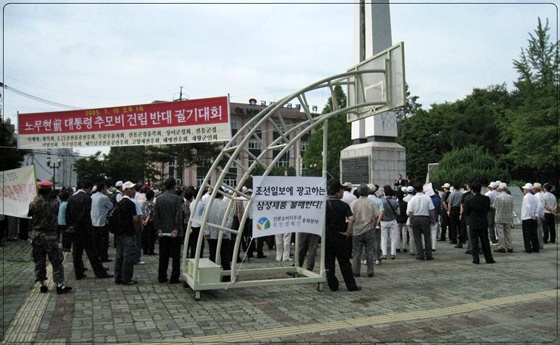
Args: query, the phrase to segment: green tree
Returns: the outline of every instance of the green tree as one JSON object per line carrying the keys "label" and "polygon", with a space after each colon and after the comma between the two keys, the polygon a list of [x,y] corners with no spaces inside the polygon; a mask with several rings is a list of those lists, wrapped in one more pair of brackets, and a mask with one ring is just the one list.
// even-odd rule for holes
{"label": "green tree", "polygon": [[[328,120],[327,157],[327,168],[328,174],[327,178],[329,181],[340,181],[340,154],[342,150],[352,144],[351,135],[351,124],[346,122],[346,116],[342,114]],[[322,161],[324,126],[320,126],[315,132],[311,134],[307,143],[307,147],[303,159],[304,165],[308,176],[310,172],[319,174],[321,173]],[[334,92],[338,105],[341,109],[346,107],[346,96],[340,85],[335,86]],[[334,111],[333,100],[329,97],[327,104],[321,113],[326,114]],[[309,168],[313,166],[317,168]]]}
{"label": "green tree", "polygon": [[427,164],[439,162],[447,152],[461,149],[470,145],[483,147],[498,160],[505,152],[503,145],[499,143],[500,133],[498,123],[503,117],[510,104],[510,97],[504,84],[487,87],[487,89],[476,89],[464,99],[452,103],[432,104],[431,110],[418,109],[415,115],[405,118],[402,123],[401,132],[397,141],[407,149],[407,173],[414,180],[422,180],[427,172]]}
{"label": "green tree", "polygon": [[129,147],[113,147],[106,157],[105,164],[106,164],[108,180],[112,183],[119,180],[137,183],[145,181],[146,172],[150,167],[151,163],[149,159],[146,159],[146,146],[131,146]]}
{"label": "green tree", "polygon": [[406,90],[405,101],[405,105],[396,111],[397,125],[397,130],[399,135],[401,132],[402,124],[405,119],[415,115],[417,113],[422,109],[422,104],[417,103],[419,96],[411,96],[408,84],[405,85]]}
{"label": "green tree", "polygon": [[105,181],[107,181],[107,169],[104,158],[106,156],[101,153],[101,151],[97,151],[96,153],[90,156],[85,158],[81,158],[75,161],[74,165],[74,169],[77,175],[77,179],[86,179],[91,181],[94,183]]}
{"label": "green tree", "polygon": [[559,84],[558,77],[559,73],[558,54],[559,42],[552,42],[550,38],[548,20],[543,27],[540,17],[534,35],[529,33],[528,47],[522,49],[520,58],[512,62],[518,74],[518,79],[515,83],[516,89],[513,93],[516,105],[507,114],[507,119],[501,122],[501,128],[503,135],[502,142],[509,150],[504,160],[517,178],[529,181],[552,181],[558,184],[559,138],[558,129],[560,125],[558,114],[559,104],[558,92]]}
{"label": "green tree", "polygon": [[24,159],[24,157],[28,152],[28,150],[17,150],[17,142],[15,134],[15,127],[11,123],[10,119],[5,120],[0,116],[0,136],[2,151],[0,155],[0,170],[10,170],[19,168]]}
{"label": "green tree", "polygon": [[[200,166],[211,166],[211,158],[217,157],[222,147],[222,143],[189,143],[187,144],[182,144],[146,147],[146,159],[150,162],[157,162],[161,164],[162,170],[167,164],[177,161],[177,171],[183,171],[185,167]],[[149,165],[145,167],[145,177],[147,181],[162,179],[168,177],[163,175],[163,171],[156,171]]]}
{"label": "green tree", "polygon": [[457,187],[466,182],[477,182],[484,184],[498,179],[502,181],[509,181],[510,177],[507,171],[498,167],[498,163],[494,156],[485,149],[479,146],[473,145],[468,145],[463,148],[451,151],[445,154],[440,161],[437,170],[431,175],[431,182],[436,186],[440,186],[447,182]]}

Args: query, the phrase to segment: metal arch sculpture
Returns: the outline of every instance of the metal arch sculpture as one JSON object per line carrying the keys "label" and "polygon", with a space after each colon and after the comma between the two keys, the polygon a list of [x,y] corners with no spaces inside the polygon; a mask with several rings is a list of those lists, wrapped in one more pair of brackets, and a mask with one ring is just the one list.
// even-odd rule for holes
{"label": "metal arch sculpture", "polygon": [[[290,267],[238,270],[236,260],[232,260],[232,271],[221,271],[221,267],[208,260],[200,258],[205,229],[210,225],[221,230],[219,235],[216,253],[216,262],[220,262],[220,252],[221,240],[225,231],[237,235],[232,258],[237,258],[242,239],[242,234],[252,202],[237,186],[243,186],[257,166],[265,167],[263,175],[267,177],[278,161],[300,138],[324,123],[323,150],[323,157],[326,157],[326,145],[328,134],[327,123],[330,118],[352,112],[372,108],[375,115],[375,108],[388,105],[387,98],[364,103],[367,86],[363,77],[373,74],[384,74],[387,81],[391,68],[387,69],[355,69],[319,81],[268,106],[246,123],[225,146],[213,163],[202,183],[200,190],[213,189],[201,216],[197,221],[201,225],[196,248],[195,259],[186,259],[187,246],[192,230],[193,216],[189,219],[182,256],[181,269],[185,287],[190,286],[195,292],[195,299],[200,300],[200,291],[205,290],[241,287],[303,283],[318,283],[318,289],[322,291],[322,284],[326,279],[324,275],[324,240],[321,246],[321,265],[319,275],[299,267]],[[231,212],[235,200],[247,200],[248,204],[244,212],[238,229],[226,228],[226,218],[219,224],[209,224],[208,219],[209,211],[218,193],[222,194],[224,198],[229,200],[227,212]],[[333,103],[333,111],[326,114],[312,114],[306,97],[309,93],[328,89]],[[258,134],[266,123],[270,123],[280,135],[256,157],[249,149],[248,144],[252,138],[263,144]],[[236,281],[237,274],[246,273],[286,272],[295,270],[306,277],[281,279]],[[301,104],[306,119],[290,128],[282,117],[281,111],[285,105],[295,100]],[[352,86],[355,94],[359,95],[360,102],[341,108],[337,101],[334,91],[336,85],[344,86]],[[239,169],[243,169],[243,175],[234,188],[224,183],[225,174],[234,164]],[[227,161],[217,181],[210,183],[211,175],[226,159]],[[252,159],[252,163],[247,168],[240,164],[242,155]],[[198,193],[192,208],[196,211],[204,193]],[[231,282],[221,282],[219,277],[223,275],[231,275]],[[278,150],[270,163],[266,164],[263,159]],[[323,158],[322,176],[326,177],[326,160]],[[204,279],[205,273],[213,278]],[[220,274],[216,280],[216,271]],[[223,190],[230,190],[231,194]]]}

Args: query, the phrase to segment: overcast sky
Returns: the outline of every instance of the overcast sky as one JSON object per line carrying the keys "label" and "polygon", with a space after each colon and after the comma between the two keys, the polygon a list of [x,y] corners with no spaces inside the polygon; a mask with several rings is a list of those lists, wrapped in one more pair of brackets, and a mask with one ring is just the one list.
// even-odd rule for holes
{"label": "overcast sky", "polygon": [[[229,4],[127,4],[122,1],[118,4],[10,4],[3,7],[3,57],[2,80],[9,88],[3,91],[2,115],[16,122],[16,113],[49,112],[69,109],[37,101],[10,91],[9,87],[42,99],[78,108],[93,108],[150,103],[155,100],[171,101],[178,98],[181,86],[184,98],[193,99],[229,95],[232,102],[246,103],[251,98],[268,102],[277,100],[322,79],[345,71],[354,64],[354,1],[288,4],[279,1],[257,4],[244,4],[242,0]],[[403,41],[405,45],[406,78],[411,94],[419,96],[419,101],[426,110],[433,103],[453,102],[470,94],[473,88],[485,88],[491,85],[506,83],[510,91],[517,76],[511,60],[517,59],[537,26],[539,17],[550,24],[552,40],[558,40],[558,10],[552,3],[522,2],[433,3],[414,4],[401,1],[391,5],[392,41],[396,43]],[[310,103],[322,110],[329,95],[318,94]],[[91,153],[83,149],[79,153]]]}

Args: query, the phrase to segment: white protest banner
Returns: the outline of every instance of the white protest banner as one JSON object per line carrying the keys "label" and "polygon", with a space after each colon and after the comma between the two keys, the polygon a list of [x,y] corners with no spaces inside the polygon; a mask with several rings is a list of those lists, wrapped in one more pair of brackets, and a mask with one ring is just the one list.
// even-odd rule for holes
{"label": "white protest banner", "polygon": [[326,179],[321,177],[267,176],[253,176],[253,225],[252,234],[254,238],[292,232],[303,232],[321,235],[325,219],[326,199],[327,194],[326,185]]}
{"label": "white protest banner", "polygon": [[37,195],[37,190],[35,166],[31,165],[26,167],[17,169],[2,171],[0,175],[0,182],[2,186],[0,198],[0,209],[3,214],[8,216],[12,216],[20,218],[29,218],[27,215],[30,203],[32,202]]}

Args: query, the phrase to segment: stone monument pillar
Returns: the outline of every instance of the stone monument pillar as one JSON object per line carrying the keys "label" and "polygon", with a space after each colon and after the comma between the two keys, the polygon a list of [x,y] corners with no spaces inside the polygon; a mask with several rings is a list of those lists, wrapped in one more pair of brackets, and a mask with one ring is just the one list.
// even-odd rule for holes
{"label": "stone monument pillar", "polygon": [[[387,184],[392,186],[398,174],[406,175],[406,153],[404,147],[396,143],[397,129],[396,112],[390,111],[352,122],[352,136],[353,144],[341,151],[341,181],[355,184],[364,183],[373,183],[382,186]],[[390,13],[389,0],[381,0],[374,3],[366,3],[362,0],[356,6],[354,30],[355,58],[356,64],[392,46]]]}

